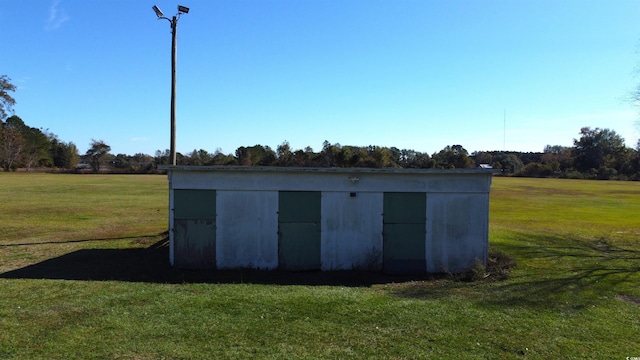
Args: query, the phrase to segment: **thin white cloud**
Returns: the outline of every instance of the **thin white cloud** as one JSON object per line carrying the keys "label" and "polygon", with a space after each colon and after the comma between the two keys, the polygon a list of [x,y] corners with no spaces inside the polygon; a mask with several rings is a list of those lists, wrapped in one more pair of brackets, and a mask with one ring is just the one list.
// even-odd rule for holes
{"label": "thin white cloud", "polygon": [[31,77],[20,77],[22,78],[15,79],[14,82],[17,88],[17,90],[23,90],[27,89],[26,83],[27,84],[31,79]]}
{"label": "thin white cloud", "polygon": [[54,0],[51,5],[49,9],[49,15],[45,26],[45,30],[50,31],[55,30],[61,27],[64,22],[70,20],[70,18],[64,9],[60,7],[60,0]]}

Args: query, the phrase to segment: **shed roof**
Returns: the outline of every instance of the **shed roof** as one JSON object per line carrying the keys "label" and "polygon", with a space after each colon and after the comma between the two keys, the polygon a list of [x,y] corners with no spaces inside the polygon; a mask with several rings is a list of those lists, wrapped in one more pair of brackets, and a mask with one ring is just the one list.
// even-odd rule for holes
{"label": "shed roof", "polygon": [[179,165],[175,166],[169,165],[157,166],[159,170],[175,171],[212,172],[266,172],[299,173],[338,173],[351,174],[356,173],[407,174],[489,174],[502,172],[498,169],[475,168],[471,169],[433,169],[397,168],[361,168],[357,167],[345,168],[340,168],[332,167],[328,168],[312,167],[282,167],[260,166],[189,166]]}

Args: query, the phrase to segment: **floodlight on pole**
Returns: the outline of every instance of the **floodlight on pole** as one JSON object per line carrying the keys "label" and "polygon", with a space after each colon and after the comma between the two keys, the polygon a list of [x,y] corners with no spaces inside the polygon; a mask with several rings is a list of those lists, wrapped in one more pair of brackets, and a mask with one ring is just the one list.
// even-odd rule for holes
{"label": "floodlight on pole", "polygon": [[163,18],[164,16],[163,12],[161,10],[158,6],[154,5],[152,8],[155,12],[158,18]]}
{"label": "floodlight on pole", "polygon": [[165,16],[158,6],[154,5],[152,8],[159,19],[165,19],[169,21],[171,26],[172,32],[171,69],[171,129],[170,152],[170,164],[176,166],[176,148],[175,144],[176,132],[176,75],[177,53],[177,24],[181,14],[186,14],[189,12],[189,8],[178,4],[178,13],[170,19]]}

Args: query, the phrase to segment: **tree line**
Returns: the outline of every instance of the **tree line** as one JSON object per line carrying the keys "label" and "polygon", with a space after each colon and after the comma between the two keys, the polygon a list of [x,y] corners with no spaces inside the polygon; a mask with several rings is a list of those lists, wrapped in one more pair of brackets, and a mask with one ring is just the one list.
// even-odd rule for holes
{"label": "tree line", "polygon": [[[450,145],[437,152],[430,154],[409,149],[379,146],[352,146],[324,141],[321,151],[315,152],[309,145],[303,149],[292,149],[287,140],[273,149],[266,145],[241,146],[232,154],[225,154],[218,150],[212,153],[200,148],[186,154],[176,153],[177,165],[202,166],[270,166],[293,167],[343,167],[441,169],[463,169],[481,167],[489,167],[502,170],[503,174],[514,176],[633,180],[640,180],[640,140],[635,148],[626,147],[623,139],[615,131],[607,129],[583,127],[572,147],[548,145],[540,152],[481,151],[470,154],[462,145]],[[62,141],[50,131],[27,126],[22,119],[14,115],[4,119],[16,101],[7,93],[16,89],[5,74],[0,79],[0,164],[4,171],[43,169],[53,169],[65,171],[86,172],[151,173],[157,172],[158,165],[169,165],[169,150],[155,152],[155,156],[139,153],[133,155],[121,154],[111,154],[111,148],[104,140],[91,140],[89,150],[81,155],[74,143]]]}
{"label": "tree line", "polygon": [[[315,152],[309,146],[303,149],[293,150],[286,141],[279,145],[275,150],[268,146],[256,145],[249,147],[239,147],[234,154],[225,154],[219,151],[210,153],[202,149],[193,151],[185,155],[178,153],[176,158],[179,165],[202,166],[257,166],[310,167],[343,167],[442,169],[465,169],[481,167],[489,167],[502,170],[502,174],[510,176],[588,179],[640,180],[640,140],[635,149],[624,146],[624,139],[613,130],[585,127],[580,130],[578,139],[574,139],[574,146],[547,145],[542,152],[484,151],[469,153],[462,145],[451,145],[431,154],[408,149],[399,149],[395,147],[367,146],[351,146],[325,141],[320,152]],[[163,152],[157,151],[154,160],[155,164],[168,165],[169,150]]]}
{"label": "tree line", "polygon": [[[580,131],[580,137],[574,140],[574,147],[547,145],[542,152],[484,151],[470,153],[461,145],[451,145],[431,154],[414,150],[380,146],[353,146],[325,141],[321,150],[316,152],[308,146],[303,149],[292,149],[287,140],[274,149],[266,145],[242,146],[237,148],[233,154],[226,154],[218,150],[212,153],[202,149],[195,149],[188,154],[176,153],[177,165],[196,166],[269,166],[292,167],[341,167],[440,169],[465,169],[481,167],[500,169],[504,175],[534,177],[635,180],[640,180],[640,141],[635,149],[626,147],[622,138],[614,130],[584,127]],[[29,171],[35,169],[55,169],[59,171],[90,172],[149,173],[157,172],[158,165],[169,165],[169,150],[156,151],[155,156],[139,153],[132,155],[111,153],[111,147],[102,140],[92,140],[86,153],[81,155],[74,143],[61,141],[54,133],[27,126],[18,116],[12,116],[0,125],[0,163],[5,172],[21,168]]]}

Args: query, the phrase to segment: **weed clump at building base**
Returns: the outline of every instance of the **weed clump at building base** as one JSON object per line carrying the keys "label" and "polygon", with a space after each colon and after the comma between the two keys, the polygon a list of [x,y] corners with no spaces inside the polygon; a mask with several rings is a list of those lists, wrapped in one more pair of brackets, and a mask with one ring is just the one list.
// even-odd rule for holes
{"label": "weed clump at building base", "polygon": [[468,282],[478,281],[488,279],[500,281],[501,280],[506,280],[511,270],[516,267],[516,262],[510,255],[503,251],[498,249],[490,248],[488,252],[487,263],[486,267],[479,258],[462,273],[455,275],[456,280]]}

